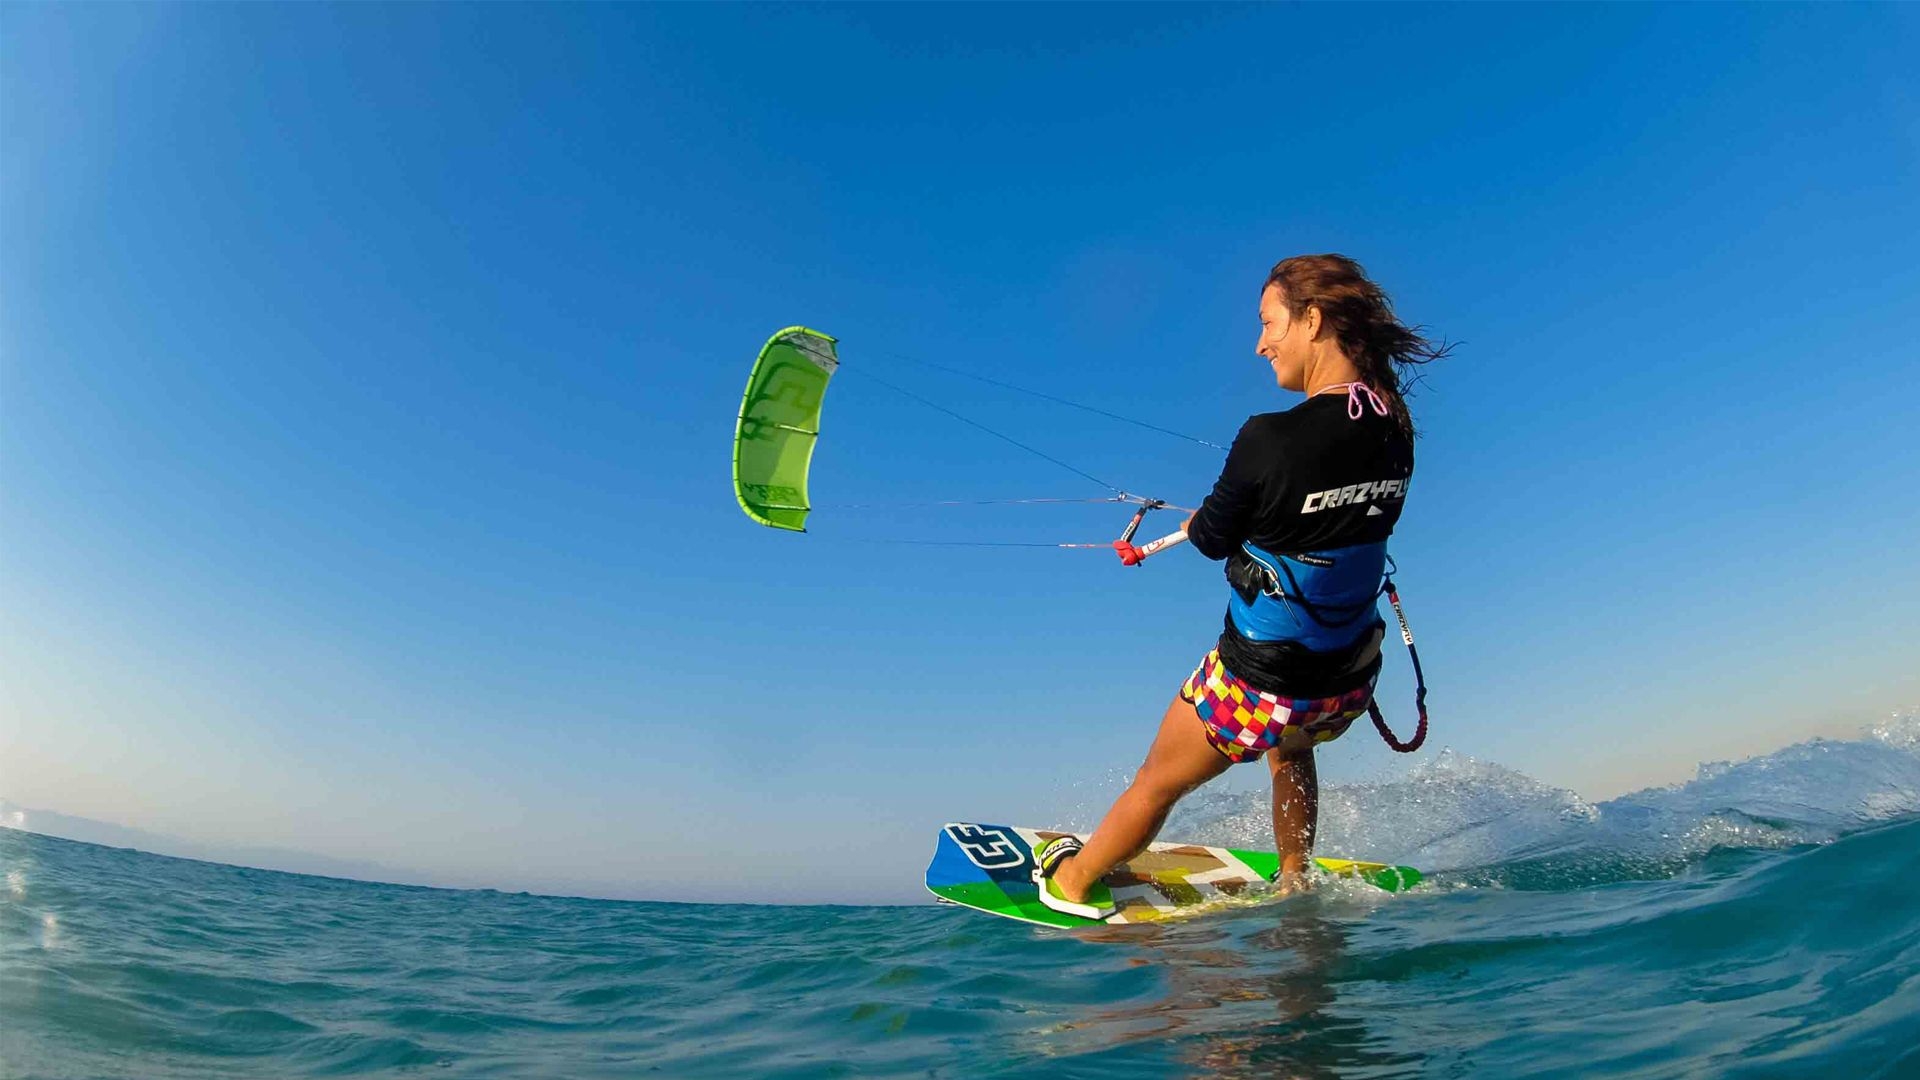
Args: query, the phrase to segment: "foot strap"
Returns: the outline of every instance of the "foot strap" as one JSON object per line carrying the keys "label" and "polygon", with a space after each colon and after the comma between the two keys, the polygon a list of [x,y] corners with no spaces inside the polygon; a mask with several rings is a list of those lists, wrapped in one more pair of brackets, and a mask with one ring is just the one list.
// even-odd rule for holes
{"label": "foot strap", "polygon": [[1081,851],[1084,844],[1077,838],[1070,835],[1053,839],[1043,844],[1036,856],[1039,874],[1044,877],[1050,876],[1062,860]]}

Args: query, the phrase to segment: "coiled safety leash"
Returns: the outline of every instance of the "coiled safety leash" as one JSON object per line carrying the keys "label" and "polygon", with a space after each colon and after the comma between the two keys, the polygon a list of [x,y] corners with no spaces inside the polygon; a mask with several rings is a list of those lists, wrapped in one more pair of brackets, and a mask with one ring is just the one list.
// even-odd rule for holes
{"label": "coiled safety leash", "polygon": [[1384,741],[1396,752],[1409,753],[1416,751],[1423,745],[1428,733],[1428,714],[1425,701],[1427,692],[1420,662],[1412,633],[1392,578],[1392,569],[1385,576],[1381,591],[1389,600],[1395,612],[1416,678],[1416,704],[1418,719],[1416,732],[1409,741],[1402,743],[1394,735],[1387,725],[1376,701],[1369,701],[1369,715]]}

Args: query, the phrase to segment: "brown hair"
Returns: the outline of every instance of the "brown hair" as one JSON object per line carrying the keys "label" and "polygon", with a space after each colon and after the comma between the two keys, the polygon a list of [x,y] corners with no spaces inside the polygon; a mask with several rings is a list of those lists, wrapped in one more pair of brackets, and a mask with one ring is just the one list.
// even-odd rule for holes
{"label": "brown hair", "polygon": [[1407,327],[1399,321],[1385,292],[1367,277],[1363,267],[1353,259],[1337,254],[1301,255],[1282,260],[1273,267],[1263,287],[1278,287],[1293,319],[1303,317],[1310,306],[1320,306],[1324,322],[1359,370],[1362,379],[1386,401],[1393,417],[1410,439],[1416,433],[1403,395],[1415,378],[1402,385],[1408,368],[1446,356],[1454,346],[1444,343],[1437,346],[1421,334],[1423,327]]}

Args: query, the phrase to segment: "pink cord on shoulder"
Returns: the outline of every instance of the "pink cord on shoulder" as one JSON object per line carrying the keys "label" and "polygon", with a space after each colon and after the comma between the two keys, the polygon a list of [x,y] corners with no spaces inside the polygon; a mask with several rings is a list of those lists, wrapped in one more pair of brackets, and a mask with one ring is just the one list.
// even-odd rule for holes
{"label": "pink cord on shoulder", "polygon": [[1387,416],[1389,411],[1382,398],[1365,382],[1356,382],[1329,385],[1316,391],[1316,395],[1336,391],[1345,390],[1348,398],[1348,414],[1351,419],[1359,419],[1363,416],[1362,394],[1377,416]]}

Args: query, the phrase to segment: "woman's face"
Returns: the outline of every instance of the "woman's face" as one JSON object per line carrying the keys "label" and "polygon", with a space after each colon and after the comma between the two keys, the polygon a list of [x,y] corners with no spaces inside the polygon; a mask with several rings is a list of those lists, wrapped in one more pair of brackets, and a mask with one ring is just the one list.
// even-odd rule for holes
{"label": "woman's face", "polygon": [[[1311,335],[1305,318],[1297,320],[1292,318],[1278,286],[1269,286],[1262,293],[1259,306],[1261,331],[1255,351],[1269,362],[1279,387],[1284,390],[1300,391],[1304,390],[1306,370],[1311,354]],[[1307,314],[1311,316],[1315,312],[1310,308]]]}

